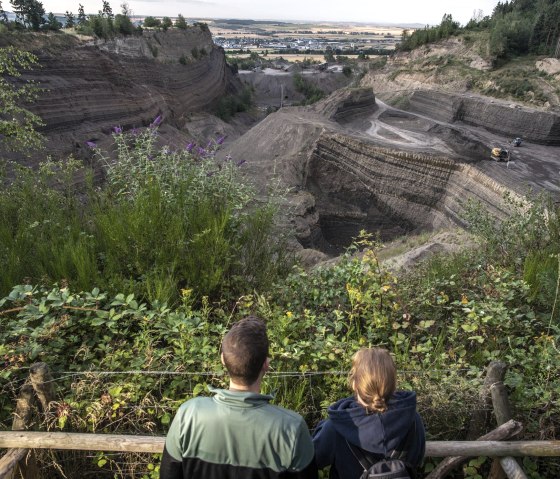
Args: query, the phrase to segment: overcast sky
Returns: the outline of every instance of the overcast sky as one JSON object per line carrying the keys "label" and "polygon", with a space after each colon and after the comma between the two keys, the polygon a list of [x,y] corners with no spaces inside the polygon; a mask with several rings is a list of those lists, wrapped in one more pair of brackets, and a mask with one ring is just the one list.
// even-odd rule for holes
{"label": "overcast sky", "polygon": [[[187,17],[290,20],[315,21],[357,21],[367,23],[375,22],[437,24],[445,13],[451,13],[455,19],[464,24],[471,18],[475,9],[480,9],[486,14],[490,14],[498,0],[352,0],[180,0],[170,1],[144,0],[131,0],[127,2],[135,15],[175,16],[180,13]],[[68,10],[76,14],[80,0],[42,0],[46,12],[62,13]],[[82,0],[86,13],[95,13],[101,9],[102,0]],[[119,13],[122,0],[110,0],[114,13]]]}

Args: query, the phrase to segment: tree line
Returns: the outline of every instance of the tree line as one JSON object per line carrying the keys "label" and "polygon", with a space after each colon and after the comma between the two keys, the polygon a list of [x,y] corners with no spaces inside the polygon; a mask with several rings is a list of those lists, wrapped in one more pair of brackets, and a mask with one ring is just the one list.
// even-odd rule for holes
{"label": "tree line", "polygon": [[417,30],[411,34],[405,30],[403,34],[399,49],[405,51],[462,33],[474,31],[488,31],[488,53],[497,58],[505,58],[509,56],[531,53],[538,54],[549,54],[553,53],[560,37],[560,0],[508,0],[498,2],[490,16],[484,16],[480,10],[476,11],[470,21],[463,27],[448,14],[444,15],[440,25]]}
{"label": "tree line", "polygon": [[144,19],[143,26],[133,24],[131,20],[132,12],[127,2],[121,3],[121,13],[114,14],[109,1],[102,0],[102,7],[97,14],[86,15],[83,4],[79,4],[77,15],[70,11],[65,12],[64,24],[50,11],[47,16],[41,0],[10,0],[16,19],[10,22],[0,0],[0,24],[9,30],[53,31],[57,31],[63,28],[74,29],[79,33],[96,36],[102,38],[109,38],[115,35],[125,35],[142,34],[143,28],[154,28],[166,31],[171,28],[187,29],[188,25],[183,15],[179,14],[174,23],[168,16],[160,19],[149,16]]}

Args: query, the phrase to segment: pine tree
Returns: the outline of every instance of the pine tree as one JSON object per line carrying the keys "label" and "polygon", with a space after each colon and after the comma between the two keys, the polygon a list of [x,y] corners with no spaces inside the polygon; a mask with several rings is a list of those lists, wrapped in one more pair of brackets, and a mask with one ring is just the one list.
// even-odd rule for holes
{"label": "pine tree", "polygon": [[79,4],[78,14],[77,21],[79,26],[82,26],[86,24],[87,22],[87,18],[85,14],[84,7],[82,4]]}
{"label": "pine tree", "polygon": [[112,9],[108,1],[107,0],[103,0],[102,15],[104,17],[108,19],[112,19],[113,18],[113,14]]}
{"label": "pine tree", "polygon": [[27,14],[28,20],[30,25],[33,30],[38,31],[41,26],[45,24],[45,11],[42,3],[36,0],[28,0],[29,6]]}
{"label": "pine tree", "polygon": [[166,31],[170,28],[171,28],[173,24],[170,18],[168,17],[163,17],[161,25],[163,30]]}
{"label": "pine tree", "polygon": [[186,21],[182,14],[178,14],[177,21],[176,19],[175,26],[176,28],[183,29],[183,30],[188,28]]}
{"label": "pine tree", "polygon": [[66,11],[65,15],[66,17],[66,23],[65,28],[74,28],[75,26],[75,20],[74,16],[72,12]]}
{"label": "pine tree", "polygon": [[31,28],[37,31],[45,22],[44,16],[45,12],[43,5],[39,0],[11,0],[13,10],[16,15],[16,21],[23,24],[27,28]]}
{"label": "pine tree", "polygon": [[26,19],[26,0],[11,0],[11,3],[13,12],[16,16],[16,22],[27,26]]}
{"label": "pine tree", "polygon": [[62,25],[57,19],[52,12],[49,12],[47,20],[47,28],[50,30],[55,31],[59,31],[62,27]]}

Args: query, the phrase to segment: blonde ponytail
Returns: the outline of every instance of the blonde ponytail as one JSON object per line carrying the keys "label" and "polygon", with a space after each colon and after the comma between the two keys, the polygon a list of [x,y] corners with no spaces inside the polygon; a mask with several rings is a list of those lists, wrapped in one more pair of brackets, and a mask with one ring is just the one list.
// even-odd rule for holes
{"label": "blonde ponytail", "polygon": [[392,358],[387,350],[380,348],[363,348],[356,353],[353,358],[352,367],[349,377],[349,384],[356,395],[358,400],[367,408],[369,412],[381,413],[386,411],[388,407],[387,403],[396,390],[396,367]]}

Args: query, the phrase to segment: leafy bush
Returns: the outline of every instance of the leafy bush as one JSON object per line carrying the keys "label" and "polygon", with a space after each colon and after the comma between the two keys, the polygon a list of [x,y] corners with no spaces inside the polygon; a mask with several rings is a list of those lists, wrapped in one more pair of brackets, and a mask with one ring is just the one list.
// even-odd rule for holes
{"label": "leafy bush", "polygon": [[156,17],[149,16],[144,19],[143,26],[146,28],[157,28],[161,27],[161,20],[154,18]]}
{"label": "leafy bush", "polygon": [[531,19],[523,15],[515,16],[509,15],[506,17],[500,18],[496,20],[490,33],[489,46],[489,51],[491,55],[499,58],[503,58],[512,55],[526,54],[529,50],[529,42],[533,26]]}
{"label": "leafy bush", "polygon": [[300,93],[304,95],[305,99],[301,103],[304,105],[309,105],[314,103],[320,100],[325,97],[325,92],[318,87],[314,84],[305,79],[301,74],[297,73],[293,75],[293,81],[295,89]]}
{"label": "leafy bush", "polygon": [[[132,295],[111,295],[97,289],[80,293],[63,286],[53,287],[16,286],[0,303],[2,327],[0,331],[0,354],[8,359],[3,378],[18,380],[24,372],[18,366],[40,359],[48,362],[54,370],[72,373],[57,377],[62,406],[49,419],[50,428],[68,430],[164,433],[177,406],[186,399],[205,393],[205,384],[226,385],[219,359],[219,343],[230,322],[253,312],[262,316],[268,323],[274,369],[265,378],[264,391],[276,390],[276,401],[303,414],[311,427],[319,420],[326,405],[347,394],[345,378],[353,352],[364,346],[385,346],[393,352],[398,366],[400,387],[418,391],[419,406],[431,438],[460,439],[467,425],[473,408],[477,407],[483,367],[492,359],[505,360],[511,367],[506,379],[517,414],[524,417],[527,438],[550,438],[560,418],[557,410],[551,407],[560,396],[560,381],[555,372],[560,366],[556,345],[560,327],[528,301],[528,285],[505,265],[489,263],[488,257],[469,254],[436,258],[416,271],[399,278],[382,267],[375,252],[377,246],[363,236],[334,265],[308,272],[298,269],[264,293],[239,297],[232,310],[222,301],[212,303],[205,299],[195,308],[192,289],[183,289],[180,303],[173,310],[161,302],[141,303]],[[159,371],[171,374],[86,374],[88,368],[111,371]],[[545,477],[554,477],[558,470],[554,463],[542,461],[533,465]],[[10,395],[2,395],[0,410],[6,411]],[[5,411],[0,419],[6,423],[11,416]],[[131,407],[136,412],[131,416],[125,412]]]}
{"label": "leafy bush", "polygon": [[[467,216],[471,228],[481,239],[485,253],[493,262],[514,267],[529,285],[529,296],[531,300],[538,300],[543,307],[551,307],[558,302],[558,265],[560,250],[560,207],[549,197],[542,195],[531,198],[520,199],[507,195],[505,199],[510,209],[510,216],[499,222],[478,204],[470,203]],[[552,315],[559,316],[558,308],[553,308]]]}
{"label": "leafy bush", "polygon": [[2,139],[0,146],[0,151],[20,151],[25,152],[29,150],[42,148],[44,137],[36,131],[37,127],[43,126],[42,119],[22,106],[34,102],[37,98],[40,90],[37,85],[32,82],[25,82],[17,83],[13,81],[20,79],[22,70],[32,69],[36,65],[37,57],[29,52],[21,51],[13,47],[0,48],[0,135]]}
{"label": "leafy bush", "polygon": [[[157,129],[153,127],[133,134],[115,133],[116,159],[108,160],[96,149],[96,154],[107,164],[106,185],[101,189],[93,188],[90,181],[80,187],[80,196],[74,185],[78,164],[73,161],[57,164],[47,162],[36,172],[21,168],[0,199],[0,257],[4,266],[0,287],[4,292],[27,277],[31,282],[64,280],[74,287],[88,289],[98,286],[114,291],[134,292],[140,298],[167,300],[176,299],[180,288],[192,288],[196,295],[236,294],[269,284],[282,266],[286,255],[281,252],[281,237],[274,229],[275,209],[273,203],[256,205],[251,187],[240,177],[237,164],[232,161],[217,161],[214,156],[216,142],[211,142],[206,148],[189,146],[189,151],[171,151],[168,147],[156,148]],[[264,243],[256,248],[250,238],[259,237]]]}
{"label": "leafy bush", "polygon": [[237,113],[249,110],[252,104],[252,93],[250,87],[244,86],[240,94],[234,95],[228,95],[221,97],[218,103],[216,111],[216,115],[224,121],[228,121]]}
{"label": "leafy bush", "polygon": [[159,51],[157,46],[153,45],[148,41],[146,43],[151,53],[154,58],[157,58]]}
{"label": "leafy bush", "polygon": [[134,26],[131,21],[127,15],[120,14],[116,14],[114,22],[115,31],[123,35],[132,35],[134,32]]}

